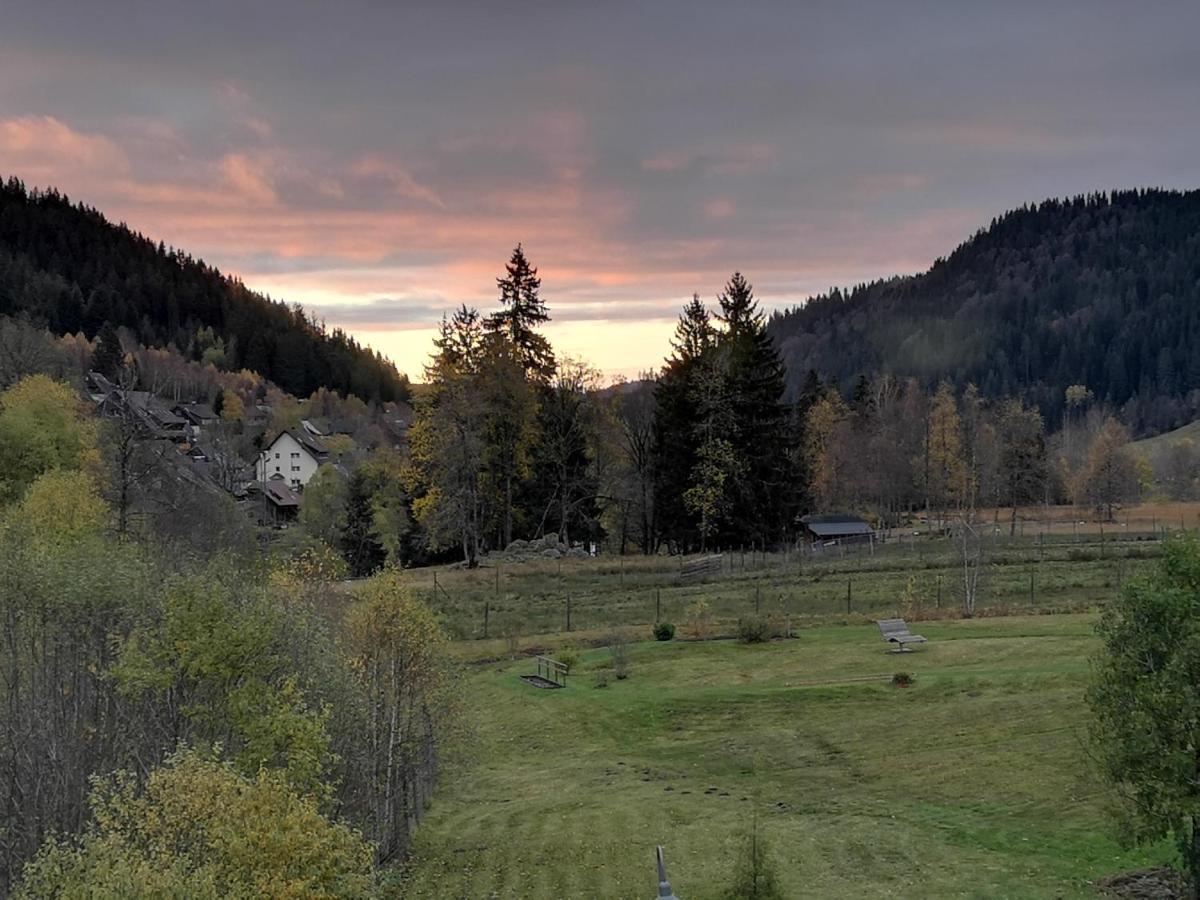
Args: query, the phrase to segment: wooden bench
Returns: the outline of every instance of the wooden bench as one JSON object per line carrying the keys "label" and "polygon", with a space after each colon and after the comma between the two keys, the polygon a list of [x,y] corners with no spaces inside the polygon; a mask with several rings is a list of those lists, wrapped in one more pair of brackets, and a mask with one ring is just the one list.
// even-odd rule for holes
{"label": "wooden bench", "polygon": [[911,652],[911,648],[906,645],[914,643],[924,643],[927,639],[920,635],[911,633],[905,621],[901,618],[877,620],[884,641],[898,645],[892,648],[892,652]]}

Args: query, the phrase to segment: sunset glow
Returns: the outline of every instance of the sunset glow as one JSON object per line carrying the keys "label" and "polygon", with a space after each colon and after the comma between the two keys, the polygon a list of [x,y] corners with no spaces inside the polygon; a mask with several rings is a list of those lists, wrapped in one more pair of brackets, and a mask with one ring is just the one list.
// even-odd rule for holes
{"label": "sunset glow", "polygon": [[[71,5],[26,21],[10,16],[0,40],[0,174],[59,189],[150,236],[205,259],[275,297],[301,303],[393,357],[402,369],[419,378],[433,328],[444,312],[464,302],[486,309],[495,302],[494,280],[518,240],[541,270],[555,344],[612,374],[632,375],[661,363],[672,318],[694,291],[711,300],[734,269],[746,272],[768,312],[836,285],[921,270],[1003,210],[1020,202],[1112,185],[1185,185],[1200,176],[1194,148],[1195,70],[1174,52],[1185,29],[1159,29],[1151,20],[1117,28],[1093,14],[1048,16],[1034,39],[976,13],[967,32],[946,12],[909,15],[881,5],[864,29],[816,10],[785,27],[725,10],[703,16],[604,12],[568,6],[514,22],[483,8],[465,32],[452,17],[367,7],[345,18],[266,3],[252,15],[174,10],[170,16],[94,15],[85,28],[57,29],[54,21],[81,15]],[[1077,58],[1112,45],[1130,62],[1119,91],[1076,92]],[[544,33],[547,52],[536,66],[505,57],[502,36],[513,27]],[[990,74],[1019,44],[1026,60],[1000,85]],[[741,58],[719,67],[709,62],[738,46]],[[643,47],[626,36],[677,34]],[[173,47],[171,33],[203,36]],[[206,58],[214,44],[227,65]],[[853,33],[856,52],[839,52]],[[1137,99],[1154,93],[1153,111]]]}

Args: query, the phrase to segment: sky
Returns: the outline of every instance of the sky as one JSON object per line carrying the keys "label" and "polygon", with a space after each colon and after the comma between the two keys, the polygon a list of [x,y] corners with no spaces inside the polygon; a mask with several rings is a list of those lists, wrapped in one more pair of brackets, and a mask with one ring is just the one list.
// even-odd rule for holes
{"label": "sky", "polygon": [[278,299],[300,302],[382,352],[419,379],[440,316],[464,302],[489,312],[497,303],[496,279],[518,241],[539,270],[553,321],[546,331],[560,354],[585,358],[607,374],[631,376],[661,364],[679,309],[695,292],[711,303],[734,270],[747,274],[765,311],[790,306],[830,287],[923,270],[1006,209],[1049,197],[1136,186],[1200,186],[1200,4],[1193,2],[743,2],[391,2],[244,0],[237,2],[0,0],[0,176],[58,188],[153,238],[184,249]]}

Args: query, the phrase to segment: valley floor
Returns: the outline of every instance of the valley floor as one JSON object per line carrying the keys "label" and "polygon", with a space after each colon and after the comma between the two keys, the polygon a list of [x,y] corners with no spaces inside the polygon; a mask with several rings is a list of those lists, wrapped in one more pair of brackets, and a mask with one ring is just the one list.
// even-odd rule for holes
{"label": "valley floor", "polygon": [[[1170,848],[1123,851],[1105,810],[1110,796],[1088,768],[1084,695],[1095,641],[1092,615],[1041,616],[919,623],[930,642],[914,653],[888,654],[875,626],[828,626],[802,630],[798,639],[748,647],[729,641],[635,644],[630,678],[595,688],[596,670],[610,665],[606,648],[586,650],[567,690],[536,690],[517,678],[534,667],[531,659],[491,664],[471,675],[469,701],[477,726],[469,758],[446,772],[397,895],[434,898],[645,898],[654,896],[653,846],[663,844],[675,893],[683,900],[715,899],[729,882],[744,834],[757,819],[788,897],[1095,897],[1091,881],[1105,874],[1168,860]],[[898,669],[913,673],[916,684],[903,690],[889,683]]]}

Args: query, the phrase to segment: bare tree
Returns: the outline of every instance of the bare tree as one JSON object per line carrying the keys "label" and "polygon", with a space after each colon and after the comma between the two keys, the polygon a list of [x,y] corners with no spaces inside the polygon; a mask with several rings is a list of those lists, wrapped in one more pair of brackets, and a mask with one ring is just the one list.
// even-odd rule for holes
{"label": "bare tree", "polygon": [[974,510],[966,510],[956,524],[955,533],[955,545],[963,577],[963,615],[967,618],[974,617],[978,595],[980,576],[985,560],[985,544],[983,528],[975,519]]}

